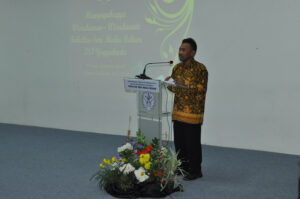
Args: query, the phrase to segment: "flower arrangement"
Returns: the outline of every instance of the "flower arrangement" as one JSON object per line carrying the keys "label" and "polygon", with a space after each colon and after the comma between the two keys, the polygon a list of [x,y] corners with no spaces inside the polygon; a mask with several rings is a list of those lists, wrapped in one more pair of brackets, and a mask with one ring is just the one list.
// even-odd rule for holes
{"label": "flower arrangement", "polygon": [[[182,191],[182,187],[180,183],[180,178],[176,175],[176,171],[183,172],[180,168],[181,162],[177,158],[177,154],[170,148],[160,145],[160,140],[154,137],[150,143],[146,141],[145,137],[140,130],[136,132],[137,137],[134,139],[130,137],[130,130],[128,133],[125,144],[117,148],[117,154],[113,157],[109,159],[104,158],[102,162],[99,164],[100,168],[91,178],[97,180],[100,188],[104,188],[108,192],[112,194],[112,189],[119,194],[123,192],[122,198],[126,194],[130,193],[133,196],[142,196],[138,193],[142,189],[150,185],[159,186],[159,192],[167,195],[172,192],[177,191]],[[174,185],[179,185],[175,190]]]}

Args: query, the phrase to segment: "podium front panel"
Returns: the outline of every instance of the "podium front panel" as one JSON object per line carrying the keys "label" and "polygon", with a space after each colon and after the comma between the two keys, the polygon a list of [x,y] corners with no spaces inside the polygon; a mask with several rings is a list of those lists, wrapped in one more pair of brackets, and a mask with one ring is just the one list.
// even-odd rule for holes
{"label": "podium front panel", "polygon": [[139,127],[139,128],[141,131],[145,136],[147,141],[151,141],[155,137],[160,139],[161,141],[161,131],[162,125],[161,120],[145,118],[141,117],[139,117],[139,123],[138,121]]}
{"label": "podium front panel", "polygon": [[151,118],[155,118],[157,119],[162,116],[161,115],[162,113],[161,92],[157,93],[153,92],[143,92],[141,91],[137,93],[138,101],[137,99],[138,105],[138,115],[141,116]]}
{"label": "podium front panel", "polygon": [[[137,103],[138,127],[145,136],[147,140],[151,141],[155,137],[161,140],[162,136],[162,118],[166,117],[171,114],[165,110],[163,113],[162,105],[163,105],[162,99],[163,85],[166,90],[164,81],[157,80],[147,80],[132,78],[124,78],[124,86],[126,91],[132,91],[136,92],[137,96]],[[166,104],[167,106],[167,101]]]}

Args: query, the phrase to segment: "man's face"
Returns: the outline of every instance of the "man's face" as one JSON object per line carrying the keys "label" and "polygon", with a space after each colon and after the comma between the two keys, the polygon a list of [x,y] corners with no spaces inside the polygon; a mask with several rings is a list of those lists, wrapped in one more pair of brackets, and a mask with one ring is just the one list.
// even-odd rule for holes
{"label": "man's face", "polygon": [[194,57],[195,53],[194,49],[193,51],[189,43],[182,43],[179,49],[179,59],[181,62],[185,62]]}

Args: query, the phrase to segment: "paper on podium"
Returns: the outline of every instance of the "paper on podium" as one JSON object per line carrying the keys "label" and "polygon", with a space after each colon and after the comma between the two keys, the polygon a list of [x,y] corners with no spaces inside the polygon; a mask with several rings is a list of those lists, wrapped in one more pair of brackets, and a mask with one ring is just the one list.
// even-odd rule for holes
{"label": "paper on podium", "polygon": [[165,83],[169,85],[177,86],[176,85],[176,84],[173,78],[171,78],[167,81],[162,81]]}
{"label": "paper on podium", "polygon": [[165,77],[162,75],[158,76],[160,77],[155,78],[156,80],[160,80],[163,84],[177,87],[185,88],[189,88],[189,86],[178,84],[176,84],[173,78],[171,78],[167,81],[164,81]]}
{"label": "paper on podium", "polygon": [[165,82],[165,84],[177,87],[185,88],[189,88],[189,86],[178,84],[176,84],[173,78],[171,78],[167,81],[163,81],[164,84]]}
{"label": "paper on podium", "polygon": [[176,85],[174,81],[175,80],[171,78],[167,81],[165,81],[165,77],[162,75],[161,75],[156,78],[154,79],[159,80],[164,84],[168,85],[172,85],[175,86]]}

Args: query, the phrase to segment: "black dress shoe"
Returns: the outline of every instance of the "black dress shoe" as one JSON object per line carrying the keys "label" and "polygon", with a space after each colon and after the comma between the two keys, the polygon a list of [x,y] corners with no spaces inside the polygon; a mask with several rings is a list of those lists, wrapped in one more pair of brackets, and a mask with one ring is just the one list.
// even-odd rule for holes
{"label": "black dress shoe", "polygon": [[203,177],[203,176],[202,172],[201,172],[197,174],[198,179],[199,178]]}

